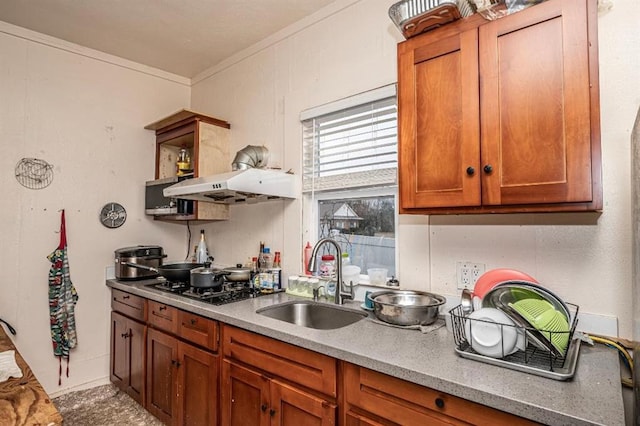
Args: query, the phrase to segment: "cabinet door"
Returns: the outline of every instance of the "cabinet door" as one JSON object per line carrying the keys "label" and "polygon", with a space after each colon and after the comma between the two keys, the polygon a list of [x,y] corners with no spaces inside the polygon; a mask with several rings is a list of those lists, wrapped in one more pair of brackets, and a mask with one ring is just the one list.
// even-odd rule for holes
{"label": "cabinet door", "polygon": [[178,348],[178,404],[179,408],[178,424],[191,426],[200,425],[217,425],[218,401],[218,371],[217,356],[185,343],[179,343]]}
{"label": "cabinet door", "polygon": [[172,424],[176,417],[177,373],[178,362],[177,343],[176,339],[166,334],[154,329],[149,328],[147,340],[147,387],[146,409],[159,419],[166,424]]}
{"label": "cabinet door", "polygon": [[398,60],[399,86],[399,176],[401,205],[402,209],[439,207],[479,206],[481,202],[479,164],[480,160],[479,127],[478,49],[477,30],[473,28],[446,37],[423,35],[419,44],[407,43],[400,45]]}
{"label": "cabinet door", "polygon": [[256,372],[233,363],[227,360],[223,360],[222,367],[221,410],[221,425],[226,426],[269,426],[270,420],[269,379]]}
{"label": "cabinet door", "polygon": [[111,357],[110,380],[119,388],[128,394],[139,403],[143,405],[144,389],[144,341],[145,325],[129,319],[118,313],[112,311],[111,316]]}
{"label": "cabinet door", "polygon": [[111,351],[111,356],[110,379],[118,388],[124,391],[128,385],[129,378],[128,357],[128,329],[127,318],[122,315],[115,312],[111,312],[111,339],[110,343]]}
{"label": "cabinet door", "polygon": [[146,329],[145,325],[136,321],[129,320],[129,337],[128,341],[129,345],[129,383],[126,392],[135,400],[140,404],[144,406],[145,384],[145,366],[144,362],[145,356],[145,333]]}
{"label": "cabinet door", "polygon": [[321,398],[317,397],[275,380],[272,380],[270,385],[271,403],[269,413],[272,418],[271,422],[271,426],[297,426],[301,425],[310,426],[328,426],[336,424],[336,406]]}
{"label": "cabinet door", "polygon": [[[590,51],[586,0],[570,1],[549,1],[503,19],[493,21],[479,28],[482,126],[482,167],[491,166],[491,172],[482,174],[483,204],[494,205],[578,202],[592,202],[592,159],[590,81]],[[597,90],[597,79],[593,90]],[[597,102],[592,107],[597,110]]]}

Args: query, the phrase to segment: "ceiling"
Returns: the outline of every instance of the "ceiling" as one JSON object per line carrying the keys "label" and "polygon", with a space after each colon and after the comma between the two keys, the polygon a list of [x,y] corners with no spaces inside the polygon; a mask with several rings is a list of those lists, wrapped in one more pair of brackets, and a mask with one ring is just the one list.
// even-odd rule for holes
{"label": "ceiling", "polygon": [[333,2],[335,0],[1,0],[0,5],[0,20],[5,22],[182,76],[191,78],[227,58]]}

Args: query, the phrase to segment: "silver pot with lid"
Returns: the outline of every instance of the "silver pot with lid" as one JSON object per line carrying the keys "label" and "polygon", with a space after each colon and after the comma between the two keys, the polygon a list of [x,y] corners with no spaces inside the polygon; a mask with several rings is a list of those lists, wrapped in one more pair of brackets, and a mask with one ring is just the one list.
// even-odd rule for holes
{"label": "silver pot with lid", "polygon": [[136,246],[121,248],[115,250],[114,269],[116,279],[121,280],[138,280],[154,278],[158,276],[158,273],[150,270],[130,266],[127,264],[135,264],[153,268],[157,268],[163,265],[163,259],[167,257],[161,246],[149,245],[138,245]]}

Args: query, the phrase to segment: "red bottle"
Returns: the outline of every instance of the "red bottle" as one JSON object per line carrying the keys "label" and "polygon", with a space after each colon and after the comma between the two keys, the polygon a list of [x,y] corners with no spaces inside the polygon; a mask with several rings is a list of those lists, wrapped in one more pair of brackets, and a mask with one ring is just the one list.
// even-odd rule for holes
{"label": "red bottle", "polygon": [[309,266],[310,258],[311,260],[312,247],[308,241],[307,244],[304,249],[304,259],[303,270],[305,271],[305,275],[312,275],[308,268]]}

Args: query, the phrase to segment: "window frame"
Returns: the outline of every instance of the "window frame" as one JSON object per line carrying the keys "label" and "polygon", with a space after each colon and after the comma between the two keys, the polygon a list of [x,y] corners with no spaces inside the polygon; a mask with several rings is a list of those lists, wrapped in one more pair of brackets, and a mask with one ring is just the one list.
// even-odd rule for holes
{"label": "window frame", "polygon": [[[379,183],[375,186],[356,186],[352,187],[318,190],[311,184],[311,189],[303,190],[301,199],[302,215],[302,232],[303,242],[310,241],[317,241],[319,237],[319,201],[377,197],[384,196],[393,196],[394,202],[394,238],[395,242],[394,255],[395,278],[399,276],[399,264],[400,260],[399,249],[399,190],[397,180],[398,163],[396,160],[396,172],[395,183],[387,182]],[[397,97],[397,83],[387,85],[302,111],[300,115],[301,137],[302,146],[301,155],[302,170],[305,170],[305,156],[306,150],[305,121],[316,119],[329,114],[335,114],[342,110],[355,109],[367,104],[373,104],[388,98],[395,97],[396,114],[398,106]],[[369,278],[365,271],[361,271],[359,284],[370,285]],[[398,121],[396,116],[396,154],[398,150],[397,145]],[[305,173],[303,173],[303,188],[304,184]]]}

